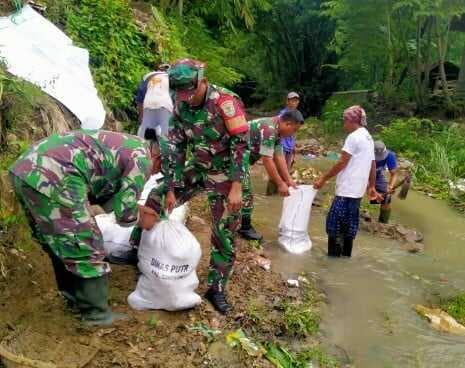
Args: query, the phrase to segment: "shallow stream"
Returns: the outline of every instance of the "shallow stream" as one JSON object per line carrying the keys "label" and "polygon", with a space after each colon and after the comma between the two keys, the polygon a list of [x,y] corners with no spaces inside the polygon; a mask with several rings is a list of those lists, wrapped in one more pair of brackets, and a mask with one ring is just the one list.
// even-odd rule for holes
{"label": "shallow stream", "polygon": [[[272,268],[290,278],[303,271],[316,273],[322,284],[328,303],[323,312],[321,330],[323,342],[339,356],[345,356],[357,368],[397,367],[401,368],[418,367],[465,367],[465,338],[441,333],[431,329],[427,321],[418,316],[413,309],[414,305],[437,301],[439,296],[448,296],[465,289],[465,218],[455,212],[444,203],[411,191],[406,201],[393,199],[393,221],[418,230],[424,234],[425,253],[409,254],[396,241],[384,239],[360,232],[354,244],[354,251],[351,259],[329,259],[326,255],[326,235],[324,229],[325,219],[323,211],[313,209],[309,229],[313,243],[312,251],[298,256],[289,254],[280,249],[276,241],[265,242],[266,253],[272,259]],[[282,201],[279,197],[267,197],[260,194],[265,192],[265,183],[261,176],[256,176],[254,184],[256,199],[256,211],[254,216],[266,239],[276,239]]]}

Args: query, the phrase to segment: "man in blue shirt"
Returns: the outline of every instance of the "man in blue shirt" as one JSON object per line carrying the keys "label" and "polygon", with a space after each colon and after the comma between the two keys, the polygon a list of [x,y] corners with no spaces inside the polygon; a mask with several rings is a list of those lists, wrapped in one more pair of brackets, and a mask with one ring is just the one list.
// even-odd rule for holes
{"label": "man in blue shirt", "polygon": [[[397,162],[395,153],[387,149],[383,141],[377,140],[374,144],[376,167],[376,181],[375,188],[377,192],[383,195],[383,200],[379,203],[381,203],[379,218],[379,223],[388,223],[391,212],[391,194],[393,193],[397,178]],[[386,171],[389,171],[389,182],[386,177]],[[372,204],[380,202],[372,201]]]}
{"label": "man in blue shirt", "polygon": [[[280,141],[283,151],[288,169],[289,173],[291,170],[294,162],[295,154],[295,144],[296,140],[295,135],[290,136],[281,138]],[[294,92],[288,92],[287,98],[286,107],[282,109],[279,113],[280,118],[285,113],[290,110],[297,110],[300,102],[300,97],[298,93]],[[277,193],[277,189],[273,182],[269,181],[267,186],[266,193],[267,195],[271,195]]]}
{"label": "man in blue shirt", "polygon": [[[294,135],[287,137],[281,139],[281,145],[282,145],[288,167],[288,170],[291,170],[294,161],[295,151],[295,142],[296,140]],[[287,103],[285,108],[280,111],[279,115],[282,116],[286,112],[290,110],[297,110],[300,100],[298,93],[294,92],[290,92],[287,96]]]}

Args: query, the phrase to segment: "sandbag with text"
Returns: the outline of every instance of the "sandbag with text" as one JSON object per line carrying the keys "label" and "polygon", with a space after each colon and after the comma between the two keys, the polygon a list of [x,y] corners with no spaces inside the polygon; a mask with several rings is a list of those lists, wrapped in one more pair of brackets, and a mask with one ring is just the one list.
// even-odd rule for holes
{"label": "sandbag with text", "polygon": [[192,308],[201,303],[201,298],[195,291],[199,282],[196,271],[201,255],[200,245],[191,232],[181,222],[170,220],[162,220],[152,230],[143,232],[138,252],[138,266],[142,274],[139,279],[135,291],[129,295],[128,302],[132,308],[137,310],[152,309],[162,309],[170,311]]}
{"label": "sandbag with text", "polygon": [[300,254],[311,249],[312,243],[308,233],[308,226],[310,218],[312,203],[317,192],[311,185],[301,185],[297,189],[289,188],[290,196],[286,197],[283,202],[283,207],[282,214],[279,226],[279,233],[278,242],[288,252],[296,254]]}

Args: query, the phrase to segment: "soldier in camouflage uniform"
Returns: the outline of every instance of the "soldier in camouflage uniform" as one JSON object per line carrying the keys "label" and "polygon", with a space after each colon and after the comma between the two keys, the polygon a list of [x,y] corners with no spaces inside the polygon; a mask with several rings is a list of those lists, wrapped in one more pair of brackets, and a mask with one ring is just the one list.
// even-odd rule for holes
{"label": "soldier in camouflage uniform", "polygon": [[[304,120],[302,114],[296,110],[290,110],[279,116],[257,119],[249,122],[250,145],[250,165],[254,164],[261,158],[264,166],[270,178],[277,186],[279,193],[283,196],[289,196],[289,186],[295,188],[296,185],[289,173],[288,168],[281,144],[279,139],[290,136],[294,136]],[[243,190],[242,221],[242,226],[239,232],[242,237],[248,240],[261,240],[262,238],[251,225],[251,219],[253,208],[253,197],[250,176],[247,174],[242,184]]]}
{"label": "soldier in camouflage uniform", "polygon": [[[241,183],[249,167],[249,154],[247,134],[248,128],[242,104],[238,96],[227,90],[208,83],[203,75],[204,63],[189,59],[184,59],[175,63],[169,73],[170,85],[175,91],[175,100],[174,115],[170,125],[170,131],[165,142],[161,141],[162,161],[162,170],[164,174],[164,184],[152,192],[147,200],[146,205],[154,209],[158,213],[166,209],[170,212],[175,205],[180,205],[202,190],[207,193],[212,217],[212,245],[210,267],[208,278],[209,288],[205,296],[219,312],[225,314],[230,310],[230,306],[226,300],[224,290],[234,262],[234,239],[240,224],[240,209],[242,201]],[[134,231],[132,240],[136,245],[140,239],[140,232]],[[186,154],[189,148],[193,157],[186,164]]]}
{"label": "soldier in camouflage uniform", "polygon": [[136,204],[144,185],[153,170],[152,165],[152,153],[147,143],[137,137],[114,132],[82,130],[59,135],[55,134],[36,143],[16,161],[10,169],[10,174],[14,189],[29,221],[34,236],[43,247],[50,257],[54,268],[58,288],[69,303],[77,306],[81,313],[83,321],[90,325],[109,325],[118,317],[111,310],[108,304],[108,275],[110,267],[104,260],[103,239],[90,210],[90,204],[101,204],[111,199],[117,222],[123,226],[131,226],[138,222],[144,229],[150,229],[156,221],[157,214],[152,209]]}

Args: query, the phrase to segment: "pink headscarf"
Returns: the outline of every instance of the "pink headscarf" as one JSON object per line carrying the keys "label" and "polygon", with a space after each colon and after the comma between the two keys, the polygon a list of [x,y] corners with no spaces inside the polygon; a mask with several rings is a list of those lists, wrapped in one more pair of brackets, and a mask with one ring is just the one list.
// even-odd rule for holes
{"label": "pink headscarf", "polygon": [[345,110],[343,116],[345,121],[346,120],[347,120],[352,123],[356,123],[361,125],[363,126],[367,126],[366,114],[364,109],[360,106],[356,105],[350,107]]}

